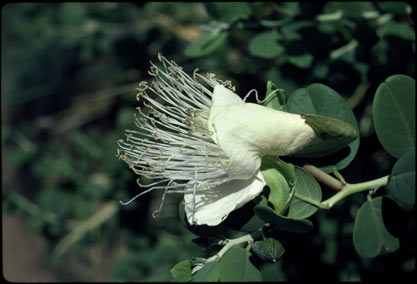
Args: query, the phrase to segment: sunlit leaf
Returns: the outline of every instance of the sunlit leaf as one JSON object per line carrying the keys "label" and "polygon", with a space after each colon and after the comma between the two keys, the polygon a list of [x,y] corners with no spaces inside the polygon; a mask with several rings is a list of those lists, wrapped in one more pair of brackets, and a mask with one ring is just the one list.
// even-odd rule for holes
{"label": "sunlit leaf", "polygon": [[285,204],[289,197],[290,188],[295,184],[296,178],[294,171],[294,167],[292,164],[286,163],[276,157],[266,156],[268,157],[264,157],[261,167],[262,174],[264,178],[266,183],[270,189],[270,193],[268,197],[268,201],[272,203],[274,206],[275,211],[279,213],[284,208]]}

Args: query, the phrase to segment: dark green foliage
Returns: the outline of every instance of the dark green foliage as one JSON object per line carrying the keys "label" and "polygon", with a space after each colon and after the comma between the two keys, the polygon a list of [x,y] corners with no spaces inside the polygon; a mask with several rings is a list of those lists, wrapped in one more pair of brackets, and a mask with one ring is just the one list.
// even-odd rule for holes
{"label": "dark green foliage", "polygon": [[353,230],[353,241],[355,248],[360,255],[366,258],[371,258],[376,256],[382,252],[386,253],[394,251],[399,248],[399,240],[391,235],[387,230],[384,224],[382,213],[382,197],[378,197],[374,199],[366,202],[362,205],[357,214]]}
{"label": "dark green foliage", "polygon": [[281,243],[273,238],[269,238],[261,241],[257,241],[252,244],[252,250],[262,259],[266,261],[275,263],[276,262],[281,258],[285,251],[285,250]]}
{"label": "dark green foliage", "polygon": [[416,164],[415,147],[401,157],[395,164],[392,170],[391,175],[389,186],[390,192],[395,200],[400,204],[411,206],[415,205],[415,189],[416,173],[415,162]]}
{"label": "dark green foliage", "polygon": [[[170,2],[147,2],[143,3],[17,3],[4,5],[2,11],[2,76],[1,81],[3,214],[20,216],[28,227],[48,242],[50,261],[56,260],[55,266],[48,266],[58,281],[164,282],[169,281],[320,281],[407,280],[415,276],[415,235],[415,83],[415,33],[412,7],[406,2],[339,2],[319,3],[297,2]],[[159,208],[162,192],[154,191],[125,206],[118,205],[118,200],[127,201],[142,190],[136,183],[136,177],[116,155],[116,140],[123,138],[124,129],[135,129],[133,115],[138,104],[135,98],[139,82],[148,79],[149,60],[156,61],[158,52],[175,61],[189,74],[197,67],[203,74],[213,71],[222,80],[231,80],[242,98],[252,89],[257,89],[262,99],[276,89],[283,89],[264,102],[269,107],[296,113],[325,115],[349,123],[359,135],[353,142],[330,143],[307,151],[308,155],[271,160],[262,165],[268,187],[253,201],[234,212],[218,227],[191,227],[185,220],[180,195],[168,195],[158,218],[152,218],[152,212]],[[351,196],[327,212],[323,212],[298,197],[319,202],[335,193],[299,167],[313,162],[327,172],[340,169],[348,182],[356,183],[391,174],[388,187],[383,187],[367,202],[364,192]],[[218,261],[210,263],[191,276],[192,257],[209,257],[219,251],[218,241],[260,231],[263,226],[265,234],[278,235],[280,240],[267,237],[245,248],[233,248]],[[405,209],[403,215],[390,215],[382,200],[391,198]],[[191,241],[197,236],[206,244],[204,252]],[[11,263],[3,254],[3,267],[6,271]],[[397,226],[386,225],[387,214]],[[26,236],[15,235],[20,242],[27,242]],[[20,275],[26,275],[26,267],[19,266]],[[154,182],[141,177],[142,184]],[[26,278],[24,282],[44,282]]]}
{"label": "dark green foliage", "polygon": [[385,82],[380,84],[376,92],[372,109],[375,127],[378,138],[386,151],[398,159],[410,149],[415,148],[416,141],[415,96],[415,80],[409,76],[399,75],[394,75],[386,79]]}

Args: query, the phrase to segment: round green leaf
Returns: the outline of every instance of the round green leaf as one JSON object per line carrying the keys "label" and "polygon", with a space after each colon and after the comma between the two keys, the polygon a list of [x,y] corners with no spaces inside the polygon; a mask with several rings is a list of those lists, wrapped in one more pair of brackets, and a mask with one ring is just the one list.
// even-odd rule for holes
{"label": "round green leaf", "polygon": [[192,276],[191,272],[192,264],[190,260],[185,260],[176,264],[170,271],[174,282],[187,282],[192,279],[191,278]]}
{"label": "round green leaf", "polygon": [[252,13],[252,11],[248,3],[244,2],[215,2],[211,5],[215,5],[218,13],[218,18],[222,21],[229,23],[232,23],[238,20],[245,19],[247,19]]}
{"label": "round green leaf", "polygon": [[297,182],[295,188],[296,198],[292,202],[289,208],[288,217],[296,219],[302,219],[307,218],[314,214],[317,210],[317,208],[309,203],[297,198],[297,196],[301,196],[305,199],[313,200],[319,202],[321,201],[322,195],[321,188],[317,181],[307,172],[301,168],[297,167],[295,169],[295,173],[297,177]]}
{"label": "round green leaf", "polygon": [[285,37],[286,41],[295,41],[302,40],[303,38],[303,34],[302,36],[301,30],[314,26],[316,24],[312,21],[308,20],[309,21],[298,20],[296,21],[290,22],[282,26],[283,27],[279,30],[283,35]]}
{"label": "round green leaf", "polygon": [[279,241],[272,238],[268,238],[262,241],[257,241],[252,244],[252,250],[262,259],[269,262],[276,262],[281,258],[285,251],[284,247],[282,245]]}
{"label": "round green leaf", "polygon": [[252,38],[249,44],[249,51],[252,55],[268,59],[274,58],[283,53],[284,47],[277,42],[281,37],[280,35],[274,32],[265,32],[259,34]]}
{"label": "round green leaf", "polygon": [[185,55],[188,57],[195,58],[204,56],[209,54],[215,51],[216,50],[225,43],[227,36],[227,32],[223,31],[224,32],[216,33],[205,33],[197,42],[193,43],[186,48],[185,51]]}
{"label": "round green leaf", "polygon": [[407,14],[407,10],[410,9],[411,11],[411,9],[410,5],[406,2],[378,2],[376,3],[379,9],[380,10],[384,13],[399,14]]}
{"label": "round green leaf", "polygon": [[382,26],[381,33],[385,36],[389,36],[387,35],[398,37],[404,39],[404,40],[415,41],[415,31],[413,27],[407,23],[403,22],[388,21],[383,27]]}
{"label": "round green leaf", "polygon": [[415,167],[415,149],[413,148],[399,159],[395,164],[392,170],[389,184],[389,188],[393,198],[401,205],[414,205],[415,203],[416,174]]}
{"label": "round green leaf", "polygon": [[266,183],[270,189],[270,193],[268,197],[268,201],[273,205],[276,212],[280,212],[285,206],[285,204],[289,197],[290,187],[291,185],[295,184],[296,178],[294,171],[294,167],[292,164],[286,163],[276,157],[267,156],[262,159],[261,171]]}
{"label": "round green leaf", "polygon": [[242,248],[232,248],[223,256],[219,263],[220,265],[219,272],[220,270],[220,282],[249,282],[262,281],[261,272],[250,262],[249,258],[251,255],[249,252]]}
{"label": "round green leaf", "polygon": [[399,240],[391,235],[387,230],[384,224],[382,213],[382,197],[378,197],[364,203],[358,211],[353,228],[353,243],[355,248],[359,255],[366,258],[372,258],[383,252],[392,252],[399,248]]}
{"label": "round green leaf", "polygon": [[375,95],[372,107],[372,111],[376,134],[379,140],[386,151],[394,157],[399,158],[411,149],[415,147],[415,137],[416,139],[415,128],[416,117],[415,108],[415,80],[409,76],[401,75],[394,75],[387,78],[378,88]]}
{"label": "round green leaf", "polygon": [[288,280],[282,266],[282,261],[275,263],[266,263],[262,265],[260,269],[262,276],[263,283],[264,282],[276,282],[274,283],[281,282],[288,282]]}
{"label": "round green leaf", "polygon": [[[290,95],[287,105],[288,111],[292,113],[303,114],[316,114],[337,119],[350,124],[359,133],[358,123],[351,109],[342,97],[335,91],[326,85],[325,85],[316,83],[305,88],[299,89]],[[323,141],[322,143],[307,148],[303,151],[296,154],[295,156],[310,158],[323,156],[324,153],[328,154],[340,150],[343,145],[340,141],[331,140],[330,142]],[[334,166],[339,170],[344,168],[354,159],[359,147],[359,135],[355,140],[347,145],[349,147],[350,153],[333,165],[329,165],[321,168],[324,172],[331,172]],[[339,138],[342,140],[345,138]]]}
{"label": "round green leaf", "polygon": [[191,282],[218,282],[219,280],[219,266],[220,268],[219,262],[215,261],[209,263],[205,265],[199,270],[198,270],[192,278]]}
{"label": "round green leaf", "polygon": [[274,210],[267,206],[257,205],[254,209],[256,215],[266,222],[271,224],[282,230],[291,232],[304,233],[311,231],[313,226],[309,220],[303,219],[294,219],[279,215],[274,212]]}
{"label": "round green leaf", "polygon": [[286,179],[277,169],[274,168],[262,169],[262,174],[265,180],[266,184],[270,189],[270,194],[269,192],[268,200],[274,207],[277,212],[280,212],[285,205],[286,201],[289,197],[289,193],[290,189]]}
{"label": "round green leaf", "polygon": [[311,67],[314,57],[310,54],[304,54],[300,55],[296,55],[290,56],[288,58],[288,62],[300,68],[305,69]]}
{"label": "round green leaf", "polygon": [[343,15],[354,18],[362,17],[366,13],[372,12],[376,12],[376,9],[374,3],[370,2],[355,2],[341,1],[339,2],[336,1],[332,2],[328,2],[322,10],[326,13],[330,13],[338,11],[338,10],[343,11]]}

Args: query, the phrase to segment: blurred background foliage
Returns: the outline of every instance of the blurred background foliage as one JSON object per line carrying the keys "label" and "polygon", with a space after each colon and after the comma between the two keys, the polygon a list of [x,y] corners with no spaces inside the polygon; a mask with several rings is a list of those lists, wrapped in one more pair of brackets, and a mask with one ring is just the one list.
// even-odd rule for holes
{"label": "blurred background foliage", "polygon": [[[135,176],[124,163],[116,158],[116,141],[122,137],[126,128],[134,129],[133,115],[136,105],[136,88],[141,80],[148,79],[149,60],[156,61],[158,52],[175,61],[190,73],[197,67],[203,72],[215,72],[219,78],[231,79],[241,97],[255,87],[262,95],[266,89],[266,81],[271,80],[289,95],[296,89],[318,82],[328,85],[342,95],[353,109],[360,126],[361,143],[357,157],[342,173],[349,182],[354,183],[389,174],[395,160],[383,150],[376,137],[371,116],[371,104],[376,87],[392,74],[404,74],[414,77],[415,49],[415,30],[411,5],[405,2],[330,2],[326,3],[292,2],[217,2],[197,3],[144,2],[138,3],[22,3],[5,5],[2,10],[1,57],[3,276],[12,281],[167,281],[172,279],[169,272],[173,265],[192,256],[207,256],[191,240],[195,237],[184,228],[178,218],[178,206],[181,196],[169,196],[157,218],[152,218],[152,212],[160,206],[161,192],[153,192],[126,206],[120,206],[119,200],[127,201],[139,191]],[[319,212],[312,219],[316,226],[312,233],[296,237],[287,245],[285,257],[278,264],[268,264],[261,267],[264,280],[341,280],[408,279],[415,274],[415,212],[403,212],[394,208],[390,219],[402,245],[398,251],[372,259],[363,259],[353,250],[352,231],[354,216],[367,196],[358,194],[327,212]],[[324,197],[331,192],[324,189]]]}

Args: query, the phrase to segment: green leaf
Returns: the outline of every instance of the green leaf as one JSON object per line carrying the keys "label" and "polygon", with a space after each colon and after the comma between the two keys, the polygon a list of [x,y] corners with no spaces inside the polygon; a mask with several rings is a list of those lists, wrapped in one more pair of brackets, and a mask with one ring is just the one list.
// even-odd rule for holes
{"label": "green leaf", "polygon": [[357,131],[350,124],[337,119],[316,114],[304,114],[300,116],[305,120],[305,122],[313,128],[315,132],[321,139],[325,140],[331,138],[341,138],[343,139],[341,143],[342,145],[346,145],[354,140],[358,135]]}
{"label": "green leaf", "polygon": [[372,107],[372,111],[376,134],[384,149],[394,157],[399,158],[411,149],[415,147],[415,140],[416,136],[415,131],[416,114],[415,109],[415,80],[409,76],[401,75],[394,75],[387,78],[384,82],[379,85],[375,95]]}
{"label": "green leaf", "polygon": [[282,266],[282,261],[280,261],[276,263],[266,263],[262,265],[260,269],[262,276],[263,283],[264,282],[288,282],[288,280]]}
{"label": "green leaf", "polygon": [[268,238],[262,241],[257,241],[252,244],[252,250],[262,259],[269,262],[276,262],[281,258],[285,251],[284,247],[282,245],[279,241],[272,238]]}
{"label": "green leaf", "polygon": [[209,14],[216,19],[229,23],[232,23],[238,20],[246,19],[253,13],[247,2],[204,2],[205,6]]}
{"label": "green leaf", "polygon": [[301,168],[297,167],[295,169],[295,173],[297,177],[297,182],[295,188],[296,197],[291,204],[289,208],[288,217],[296,219],[302,219],[307,218],[314,214],[317,210],[317,208],[309,203],[297,198],[297,196],[302,196],[303,198],[313,200],[319,202],[321,201],[322,195],[321,188],[317,181],[307,172]]}
{"label": "green leaf", "polygon": [[314,57],[310,54],[302,54],[300,55],[296,55],[288,56],[288,62],[300,68],[305,69],[311,67]]}
{"label": "green leaf", "polygon": [[[285,94],[283,89],[279,89],[272,81],[268,81],[267,84],[267,89],[265,97],[267,98],[264,103],[264,106],[274,109],[284,111],[286,111],[286,101]],[[270,96],[269,95],[273,92],[274,92],[274,94]]]}
{"label": "green leaf", "polygon": [[224,31],[219,33],[212,33],[210,32],[203,34],[201,38],[196,42],[188,46],[185,50],[185,55],[188,57],[195,58],[205,56],[215,51],[225,43],[227,36],[227,32]]}
{"label": "green leaf", "polygon": [[302,40],[303,38],[302,34],[299,32],[303,29],[311,27],[316,24],[312,21],[302,21],[298,20],[298,21],[291,22],[283,26],[280,31],[283,35],[286,41],[293,41]]}
{"label": "green leaf", "polygon": [[379,9],[380,10],[384,13],[401,14],[407,14],[407,10],[411,10],[411,9],[410,5],[406,2],[378,2],[376,3]]}
{"label": "green leaf", "polygon": [[249,258],[251,255],[249,252],[242,248],[232,248],[226,253],[220,261],[220,281],[223,282],[249,282],[262,281],[261,274],[259,270],[250,262]]}
{"label": "green leaf", "polygon": [[401,22],[389,21],[382,27],[381,32],[384,36],[393,36],[398,37],[402,39],[411,41],[415,41],[415,30],[408,24],[404,22]]}
{"label": "green leaf", "polygon": [[372,12],[376,12],[376,9],[373,2],[340,2],[334,1],[336,2],[328,2],[323,9],[324,13],[329,13],[334,12],[340,10],[344,12],[342,13],[348,17],[357,18],[362,17],[366,13]]}
{"label": "green leaf", "polygon": [[192,277],[191,270],[192,266],[192,262],[189,260],[183,260],[175,265],[170,271],[173,278],[172,282],[188,282]]}
{"label": "green leaf", "polygon": [[276,57],[284,52],[284,47],[277,42],[281,37],[280,35],[274,32],[264,32],[257,35],[250,40],[249,47],[249,52],[254,56],[269,59]]}
{"label": "green leaf", "polygon": [[401,205],[403,204],[408,205],[415,205],[416,174],[415,165],[416,164],[415,157],[415,149],[413,148],[399,159],[395,164],[392,170],[389,184],[389,188],[393,198],[395,200]]}
{"label": "green leaf", "polygon": [[254,207],[255,214],[265,221],[265,222],[270,223],[280,229],[291,232],[304,233],[311,231],[313,226],[309,220],[303,219],[295,219],[276,214],[270,207],[258,205]]}
{"label": "green leaf", "polygon": [[364,203],[358,211],[353,228],[353,243],[358,254],[365,258],[372,258],[383,252],[392,252],[399,248],[399,240],[391,235],[387,230],[384,224],[382,213],[382,201],[383,197],[378,197]]}
{"label": "green leaf", "polygon": [[[290,95],[287,105],[288,111],[292,113],[303,114],[316,114],[337,119],[350,124],[359,133],[358,123],[351,109],[342,97],[335,91],[326,85],[325,85],[316,83],[305,88],[299,89]],[[333,140],[325,141],[307,148],[293,156],[305,157],[306,158],[318,157],[336,152],[342,148],[345,138],[340,138]],[[350,152],[348,155],[337,162],[333,165],[329,165],[320,169],[326,172],[331,172],[334,166],[339,170],[344,168],[354,159],[359,147],[359,135],[354,141],[348,144]]]}
{"label": "green leaf", "polygon": [[290,186],[295,184],[297,178],[294,171],[295,168],[293,164],[284,162],[279,158],[275,156],[264,156],[262,159],[262,163],[261,170],[263,165],[264,168],[274,168],[278,170],[285,178]]}
{"label": "green leaf", "polygon": [[290,188],[295,184],[296,178],[293,165],[285,162],[276,157],[267,156],[262,159],[261,171],[266,183],[270,188],[270,193],[268,197],[268,201],[272,203],[276,212],[280,213],[285,206],[285,204],[289,197]]}
{"label": "green leaf", "polygon": [[205,265],[198,271],[195,274],[192,278],[191,282],[217,282],[219,281],[220,267],[219,262],[215,261],[209,263]]}
{"label": "green leaf", "polygon": [[266,182],[270,189],[270,193],[268,197],[268,201],[273,205],[276,212],[281,212],[285,205],[286,201],[289,197],[290,188],[285,178],[277,169],[273,168],[268,168],[270,169],[262,170],[262,174]]}

